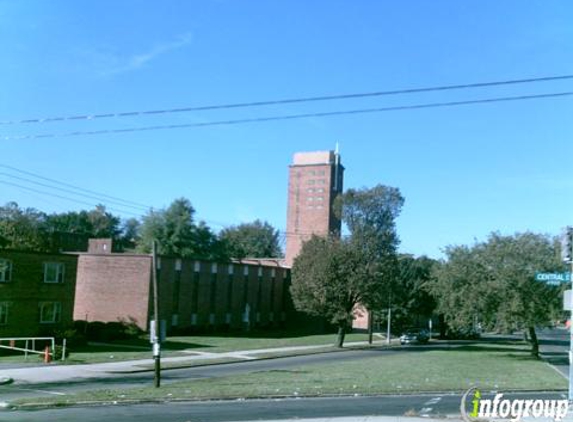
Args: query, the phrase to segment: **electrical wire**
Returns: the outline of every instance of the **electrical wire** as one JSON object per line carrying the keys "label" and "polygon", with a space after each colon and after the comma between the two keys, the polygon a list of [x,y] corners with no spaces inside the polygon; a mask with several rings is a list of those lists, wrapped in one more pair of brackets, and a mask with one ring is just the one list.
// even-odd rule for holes
{"label": "electrical wire", "polygon": [[[56,190],[91,199],[101,201],[101,198],[97,196],[86,194],[80,192],[76,192],[70,189],[61,188],[44,183],[39,182],[29,179],[22,177],[16,176],[8,173],[0,172],[0,176],[8,177],[29,183],[39,186],[45,187]],[[109,203],[113,203],[122,207],[126,207],[134,209],[145,210],[150,208],[146,208],[137,206],[125,205],[121,203],[109,200],[106,201]]]}
{"label": "electrical wire", "polygon": [[58,122],[65,121],[90,120],[118,117],[132,117],[165,114],[199,111],[230,109],[299,103],[340,100],[407,94],[490,87],[497,86],[523,84],[573,79],[573,75],[561,75],[557,76],[546,76],[542,77],[473,83],[392,90],[359,93],[341,94],[262,101],[235,103],[215,105],[195,106],[177,108],[123,112],[64,116],[0,121],[0,125]]}
{"label": "electrical wire", "polygon": [[[57,194],[43,191],[18,184],[2,180],[0,180],[0,183],[21,189],[49,196],[74,202],[85,205],[94,206],[98,204],[96,204]],[[114,211],[120,213],[125,214],[129,214],[133,216],[139,217],[139,214],[134,213],[129,211],[121,210],[111,207],[106,207],[106,209]]]}
{"label": "electrical wire", "polygon": [[491,98],[472,100],[431,103],[410,105],[338,111],[326,112],[320,112],[275,116],[216,121],[197,123],[162,125],[117,129],[110,129],[87,131],[79,131],[59,133],[50,133],[30,135],[14,136],[5,136],[0,139],[6,141],[50,138],[84,136],[91,135],[104,135],[149,131],[190,128],[235,125],[250,123],[259,123],[263,122],[292,120],[306,118],[329,117],[336,116],[411,110],[435,108],[453,107],[458,106],[506,102],[510,102],[540,99],[567,97],[573,95],[573,91],[569,92],[564,92]]}
{"label": "electrical wire", "polygon": [[150,206],[132,201],[127,200],[102,193],[87,189],[74,185],[43,176],[29,171],[24,170],[8,165],[0,163],[0,167],[7,169],[43,180],[48,181],[52,183],[67,187],[99,197],[103,198],[107,198],[103,202],[111,200],[120,202],[126,204],[125,206],[135,206],[147,210],[152,208]]}

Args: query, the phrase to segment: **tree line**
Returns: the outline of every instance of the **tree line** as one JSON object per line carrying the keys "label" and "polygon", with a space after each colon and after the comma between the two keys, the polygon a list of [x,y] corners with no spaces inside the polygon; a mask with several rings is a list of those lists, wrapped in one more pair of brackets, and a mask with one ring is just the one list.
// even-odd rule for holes
{"label": "tree line", "polygon": [[[293,265],[291,293],[295,307],[300,311],[325,318],[338,328],[337,345],[342,346],[358,306],[367,309],[375,319],[384,322],[386,309],[392,308],[392,326],[399,330],[439,315],[441,333],[466,331],[477,328],[502,332],[523,331],[532,345],[532,355],[539,355],[536,328],[546,326],[563,317],[561,297],[565,286],[550,286],[535,280],[535,272],[566,271],[565,265],[560,261],[560,243],[552,236],[528,232],[505,236],[494,232],[484,241],[468,245],[451,245],[444,248],[444,259],[438,260],[398,253],[399,238],[396,228],[396,221],[404,204],[404,199],[398,188],[379,185],[372,188],[350,189],[336,199],[334,210],[345,226],[345,234],[333,233],[327,237],[314,236],[304,244]],[[20,208],[14,201],[0,208],[0,248],[46,252],[77,250],[78,238],[113,238],[116,250],[149,253],[153,239],[157,240],[159,254],[217,261],[249,257],[281,258],[280,233],[268,223],[259,220],[225,228],[217,233],[204,222],[196,219],[195,210],[188,199],[179,198],[163,209],[151,210],[141,218],[122,219],[107,211],[103,204],[89,210],[49,214],[30,208]]]}
{"label": "tree line", "polygon": [[313,315],[324,317],[338,327],[337,346],[342,347],[345,334],[359,308],[366,308],[375,318],[382,319],[386,309],[391,308],[398,328],[417,323],[416,316],[427,322],[430,317],[439,315],[441,334],[468,332],[477,329],[508,333],[522,330],[530,342],[532,355],[538,356],[539,350],[536,328],[550,325],[555,321],[562,318],[561,299],[565,286],[551,286],[535,280],[535,272],[553,272],[567,270],[560,260],[560,242],[548,235],[528,232],[505,236],[494,232],[486,240],[470,246],[458,245],[447,246],[444,250],[445,258],[438,260],[401,254],[397,250],[399,240],[395,222],[404,203],[404,199],[397,188],[380,185],[369,189],[349,189],[338,198],[337,212],[348,230],[348,235],[340,237],[339,233],[327,238],[313,237],[303,245],[302,251],[293,263],[291,291],[296,308]]}
{"label": "tree line", "polygon": [[150,253],[152,240],[158,240],[158,253],[168,255],[199,259],[220,260],[238,259],[252,257],[278,258],[282,256],[279,231],[267,222],[259,220],[223,228],[218,234],[203,221],[196,221],[196,212],[190,201],[184,197],[173,201],[168,207],[157,210],[151,210],[141,218],[122,219],[108,211],[104,205],[97,205],[91,210],[72,211],[48,214],[33,208],[21,208],[14,201],[0,207],[0,248],[41,252],[76,251],[86,250],[88,238],[112,238],[115,251]]}

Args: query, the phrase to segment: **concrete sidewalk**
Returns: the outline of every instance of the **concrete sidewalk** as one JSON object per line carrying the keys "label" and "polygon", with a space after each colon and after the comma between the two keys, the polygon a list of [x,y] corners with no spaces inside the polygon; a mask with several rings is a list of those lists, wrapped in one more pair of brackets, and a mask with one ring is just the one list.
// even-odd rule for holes
{"label": "concrete sidewalk", "polygon": [[[125,373],[130,373],[151,370],[150,366],[154,363],[151,357],[148,359],[92,364],[66,365],[50,365],[16,368],[0,369],[0,378],[9,378],[18,383],[28,383],[32,384],[83,380],[108,377]],[[189,356],[163,357],[160,362],[164,363],[185,365],[194,364],[225,363],[224,360],[253,360],[265,355],[278,354],[286,354],[294,352],[310,352],[322,349],[329,351],[341,351],[333,346],[323,345],[314,345],[310,346],[296,346],[215,353],[211,352],[181,351]],[[368,342],[349,342],[345,346],[350,347],[367,346]],[[373,344],[380,345],[386,344],[376,340]],[[343,351],[352,349],[341,349]]]}

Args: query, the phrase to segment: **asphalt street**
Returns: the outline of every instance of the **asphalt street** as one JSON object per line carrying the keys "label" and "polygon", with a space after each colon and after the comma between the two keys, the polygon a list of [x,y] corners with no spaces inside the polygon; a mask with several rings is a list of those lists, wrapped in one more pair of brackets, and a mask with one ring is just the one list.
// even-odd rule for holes
{"label": "asphalt street", "polygon": [[[64,422],[70,421],[99,422],[103,420],[148,422],[155,421],[181,422],[192,421],[202,421],[211,422],[351,416],[402,416],[406,414],[433,417],[459,414],[460,394],[431,394],[421,395],[369,396],[299,399],[215,401],[205,402],[129,405],[115,405],[98,407],[55,409],[36,411],[0,411],[0,420],[23,422],[27,421]],[[348,361],[386,354],[407,353],[421,353],[438,348],[456,347],[456,342],[437,346],[417,346],[394,349],[369,349],[265,360],[163,371],[163,383],[169,383],[184,380],[216,377],[276,369],[287,370],[297,368],[305,364]],[[17,397],[49,395],[64,395],[86,389],[134,387],[152,383],[152,372],[129,374],[109,374],[99,379],[85,381],[43,384],[18,384],[0,387],[0,401],[8,401]],[[539,333],[544,354],[558,363],[558,369],[567,371],[568,333],[564,330],[544,330]],[[540,398],[559,399],[567,397],[561,393],[530,393],[526,394],[505,394],[509,398]]]}
{"label": "asphalt street", "polygon": [[[0,420],[8,422],[99,422],[103,421],[126,422],[130,421],[147,422],[185,422],[190,421],[199,422],[247,421],[349,416],[391,416],[418,415],[424,417],[438,418],[442,416],[459,414],[461,396],[457,394],[434,394],[426,395],[347,397],[300,399],[230,401],[221,401],[186,403],[151,404],[124,406],[109,406],[82,408],[55,409],[36,411],[0,412]],[[504,398],[562,399],[564,395],[555,393],[532,393],[528,394],[506,394]],[[486,399],[492,395],[484,395]]]}
{"label": "asphalt street", "polygon": [[568,355],[570,342],[569,339],[569,331],[565,329],[545,329],[539,331],[540,350],[543,358],[552,365],[567,378],[569,374],[569,361]]}

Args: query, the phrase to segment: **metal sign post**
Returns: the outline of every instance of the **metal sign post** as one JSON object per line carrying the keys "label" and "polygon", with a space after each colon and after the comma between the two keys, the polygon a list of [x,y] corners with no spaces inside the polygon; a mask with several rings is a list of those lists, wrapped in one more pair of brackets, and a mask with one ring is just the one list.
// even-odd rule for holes
{"label": "metal sign post", "polygon": [[[569,382],[568,397],[569,403],[573,403],[573,309],[571,301],[571,294],[569,304],[570,316],[570,323],[569,329],[570,337],[569,358]],[[572,269],[573,273],[573,261],[571,261]]]}
{"label": "metal sign post", "polygon": [[[573,242],[573,227],[567,226],[562,230],[561,241],[561,257],[563,262],[571,265],[571,271],[573,274],[573,250],[572,246]],[[570,317],[569,331],[570,335],[569,360],[569,381],[568,398],[570,405],[573,401],[573,309],[571,309],[571,303],[569,303]],[[571,281],[571,275],[568,281]]]}

